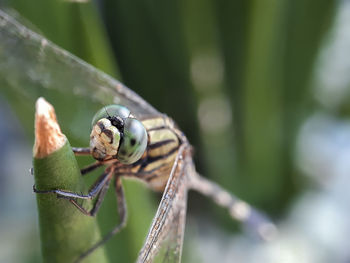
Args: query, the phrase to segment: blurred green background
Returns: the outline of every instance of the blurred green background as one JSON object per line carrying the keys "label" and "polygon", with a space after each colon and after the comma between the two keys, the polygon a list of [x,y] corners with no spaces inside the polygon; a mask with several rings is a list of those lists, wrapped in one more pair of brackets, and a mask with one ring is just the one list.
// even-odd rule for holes
{"label": "blurred green background", "polygon": [[[316,159],[305,165],[303,157],[303,127],[314,114],[321,113],[340,122],[348,120],[349,113],[347,100],[349,93],[348,71],[328,58],[347,56],[349,39],[333,49],[338,36],[350,32],[336,33],[350,24],[341,14],[350,8],[347,1],[311,0],[231,0],[144,1],[106,0],[93,1],[7,0],[1,6],[17,11],[27,25],[42,34],[54,43],[121,81],[155,107],[173,118],[185,133],[195,148],[195,160],[199,171],[282,223],[290,222],[291,208],[310,189],[323,192],[324,183],[314,178],[305,176],[312,168],[323,170]],[[159,197],[137,183],[126,182],[129,211],[128,228],[107,244],[108,254],[118,262],[133,262],[145,236]],[[5,136],[14,137],[18,146],[27,149],[21,158],[28,158],[25,169],[30,168],[30,148],[33,143],[33,122],[34,104],[20,97],[13,88],[2,81],[0,97],[9,123],[2,142],[5,146]],[[55,106],[62,128],[73,145],[86,146],[89,131],[76,128],[73,123],[78,119],[87,126],[97,105],[89,107],[89,101],[80,101],[70,94],[63,94],[66,98],[48,92],[45,96]],[[205,198],[193,193],[189,194],[188,225],[187,232],[200,237],[209,225],[215,225],[218,231],[227,238],[239,232],[225,210],[216,207]],[[99,219],[104,233],[118,221],[115,208],[113,193],[109,193]],[[205,249],[199,238],[188,237],[185,242],[184,262],[204,262],[200,255]],[[4,253],[4,258],[17,262],[35,262],[39,258],[36,238],[32,248],[24,249],[16,256]],[[27,184],[9,191],[3,190],[4,200],[12,200],[13,191],[26,191],[32,200],[30,175],[25,175]],[[9,174],[4,170],[0,183],[4,188],[9,179],[20,174]],[[28,241],[38,237],[35,230],[22,229]],[[332,77],[338,80],[345,77],[341,91],[330,81]],[[32,211],[28,225],[35,227],[35,211]],[[314,129],[320,132],[325,120]],[[6,212],[11,213],[13,205],[7,205]],[[23,236],[21,248],[25,248],[27,243]],[[295,261],[269,260],[265,262],[291,262]],[[77,136],[77,130],[82,133],[82,137]]]}

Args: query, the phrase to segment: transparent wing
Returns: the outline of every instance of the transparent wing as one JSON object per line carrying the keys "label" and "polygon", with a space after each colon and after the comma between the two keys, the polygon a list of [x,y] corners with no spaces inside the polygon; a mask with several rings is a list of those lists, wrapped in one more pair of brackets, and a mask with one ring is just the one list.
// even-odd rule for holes
{"label": "transparent wing", "polygon": [[16,89],[19,94],[34,102],[38,96],[42,96],[47,93],[47,89],[54,89],[61,93],[68,95],[70,94],[79,97],[87,97],[97,103],[105,105],[112,103],[121,104],[130,108],[135,116],[139,118],[158,115],[159,113],[150,105],[139,96],[118,81],[114,79],[66,51],[60,48],[45,38],[27,28],[0,9],[0,80],[5,82],[9,86]]}
{"label": "transparent wing", "polygon": [[180,262],[181,258],[186,213],[187,193],[187,169],[192,163],[191,157],[186,157],[185,149],[188,147],[184,144],[180,149],[176,159],[161,201],[155,216],[143,247],[140,252],[139,257],[137,262]]}
{"label": "transparent wing", "polygon": [[187,195],[187,190],[184,194],[184,198],[178,201],[177,208],[174,214],[171,219],[167,225],[169,229],[166,233],[164,240],[162,240],[159,253],[158,251],[153,262],[160,263],[160,262],[165,263],[177,263],[181,262],[182,249],[186,219]]}

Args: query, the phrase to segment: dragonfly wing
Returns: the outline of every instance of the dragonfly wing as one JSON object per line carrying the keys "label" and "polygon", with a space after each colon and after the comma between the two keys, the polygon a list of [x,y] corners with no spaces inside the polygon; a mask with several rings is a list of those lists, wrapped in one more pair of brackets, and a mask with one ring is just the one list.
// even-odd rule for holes
{"label": "dragonfly wing", "polygon": [[42,36],[27,28],[12,17],[1,10],[0,11],[0,79],[13,88],[17,94],[19,94],[29,100],[33,100],[33,104],[37,97],[43,94],[47,94],[49,89],[58,92],[82,98],[87,97],[91,101],[104,105],[114,103],[123,105],[131,109],[136,118],[140,118],[160,115],[154,108],[135,93],[116,80],[73,55],[67,51],[57,46]]}
{"label": "dragonfly wing", "polygon": [[162,198],[143,247],[140,252],[139,257],[137,262],[154,262],[155,255],[157,255],[157,262],[170,262],[179,262],[181,258],[183,236],[184,232],[186,212],[187,196],[187,181],[186,170],[191,161],[191,159],[186,155],[187,145],[180,146],[179,152],[175,161],[166,187],[163,194]]}
{"label": "dragonfly wing", "polygon": [[177,263],[181,262],[182,249],[186,219],[187,195],[187,191],[183,199],[178,201],[177,207],[176,211],[172,217],[172,220],[168,222],[169,227],[169,231],[163,231],[166,232],[166,236],[163,240],[160,246],[160,250],[155,257],[154,262],[171,263]]}

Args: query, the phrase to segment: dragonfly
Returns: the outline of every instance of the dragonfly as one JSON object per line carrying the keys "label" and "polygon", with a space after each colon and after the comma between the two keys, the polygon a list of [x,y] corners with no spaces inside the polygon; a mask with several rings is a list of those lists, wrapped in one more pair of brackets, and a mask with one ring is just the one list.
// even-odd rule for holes
{"label": "dragonfly", "polygon": [[[194,190],[210,198],[219,205],[227,209],[231,217],[246,224],[263,239],[269,239],[277,229],[266,216],[215,183],[200,175],[195,169],[192,147],[185,135],[170,117],[159,112],[134,92],[118,81],[57,46],[42,36],[32,31],[4,12],[0,10],[0,51],[0,68],[6,83],[17,87],[24,83],[26,88],[16,90],[30,101],[35,100],[38,94],[53,89],[64,94],[73,90],[75,96],[92,99],[103,106],[95,115],[92,122],[89,148],[72,148],[76,155],[90,155],[97,160],[80,171],[85,176],[98,167],[105,166],[105,170],[93,185],[87,194],[73,193],[63,189],[48,190],[44,189],[34,189],[37,194],[54,194],[67,199],[78,209],[88,216],[96,216],[111,182],[114,181],[119,213],[121,220],[105,237],[78,257],[78,262],[86,257],[126,226],[127,210],[123,186],[121,182],[121,178],[135,178],[144,182],[152,189],[162,193],[162,197],[143,246],[140,251],[137,262],[153,262],[160,252],[164,262],[180,262],[185,227],[188,190]],[[87,211],[77,200],[96,199],[93,207]],[[61,84],[64,79],[65,85]]]}

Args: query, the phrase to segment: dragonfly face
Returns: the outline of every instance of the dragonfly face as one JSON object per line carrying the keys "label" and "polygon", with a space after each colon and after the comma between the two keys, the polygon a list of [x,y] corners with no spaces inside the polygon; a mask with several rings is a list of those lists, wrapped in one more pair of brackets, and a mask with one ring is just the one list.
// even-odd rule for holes
{"label": "dragonfly face", "polygon": [[147,133],[142,123],[133,117],[130,112],[126,107],[119,105],[110,105],[103,108],[95,114],[92,123],[92,129],[90,137],[90,149],[93,157],[100,161],[104,161],[108,159],[117,159],[124,164],[132,164],[139,160],[144,153],[147,145]]}

